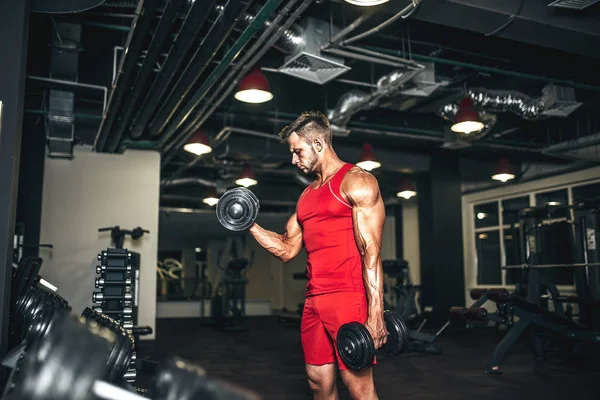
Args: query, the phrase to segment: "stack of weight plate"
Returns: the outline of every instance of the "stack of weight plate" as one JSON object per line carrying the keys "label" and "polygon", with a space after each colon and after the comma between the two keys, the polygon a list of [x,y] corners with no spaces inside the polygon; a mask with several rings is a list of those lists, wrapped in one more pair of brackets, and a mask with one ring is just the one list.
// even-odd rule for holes
{"label": "stack of weight plate", "polygon": [[[103,251],[97,256],[100,263],[96,268],[96,272],[100,276],[96,278],[95,287],[101,291],[95,291],[92,296],[92,300],[96,305],[92,307],[95,311],[108,316],[121,325],[130,335],[133,339],[133,333],[134,323],[132,318],[133,302],[133,270],[131,262],[131,253],[126,249],[109,248],[105,251]],[[136,368],[135,363],[136,357],[134,352],[131,365],[124,377],[128,382],[135,382],[136,376]]]}

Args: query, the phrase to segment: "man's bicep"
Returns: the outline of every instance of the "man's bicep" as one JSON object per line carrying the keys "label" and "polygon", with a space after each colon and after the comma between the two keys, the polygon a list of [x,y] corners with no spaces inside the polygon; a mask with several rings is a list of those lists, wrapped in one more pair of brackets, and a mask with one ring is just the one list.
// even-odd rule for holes
{"label": "man's bicep", "polygon": [[356,239],[362,253],[366,248],[374,245],[376,249],[381,247],[381,240],[384,222],[385,222],[385,207],[379,189],[377,182],[372,176],[367,176],[357,181],[355,185],[350,186],[348,190],[349,197],[352,204]]}

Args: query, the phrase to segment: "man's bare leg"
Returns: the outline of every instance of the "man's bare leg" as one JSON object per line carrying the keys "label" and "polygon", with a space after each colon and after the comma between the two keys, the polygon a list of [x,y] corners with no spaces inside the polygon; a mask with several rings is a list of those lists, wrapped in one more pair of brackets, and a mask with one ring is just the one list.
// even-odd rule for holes
{"label": "man's bare leg", "polygon": [[373,377],[373,367],[371,366],[360,371],[346,370],[340,371],[342,380],[347,387],[350,395],[352,399],[369,400],[378,400],[378,396],[375,387]]}
{"label": "man's bare leg", "polygon": [[315,400],[338,400],[338,394],[336,382],[336,364],[314,365],[306,364],[306,369],[310,388],[311,388]]}

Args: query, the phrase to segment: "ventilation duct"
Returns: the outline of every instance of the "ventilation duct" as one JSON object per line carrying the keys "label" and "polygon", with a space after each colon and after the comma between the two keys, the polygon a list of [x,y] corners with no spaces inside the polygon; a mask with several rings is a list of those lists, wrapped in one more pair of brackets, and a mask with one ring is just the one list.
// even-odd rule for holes
{"label": "ventilation duct", "polygon": [[281,73],[322,85],[350,70],[350,67],[345,66],[342,58],[328,55],[324,56],[321,52],[321,48],[328,43],[331,37],[341,30],[336,27],[332,27],[329,23],[309,17],[304,19],[296,28],[301,32],[301,36],[294,34],[284,35],[285,41],[292,46],[287,46],[293,51],[285,59],[284,64],[277,70]]}
{"label": "ventilation duct", "polygon": [[[475,107],[479,110],[496,113],[512,112],[524,119],[531,120],[537,120],[547,118],[553,116],[566,117],[582,104],[575,101],[575,94],[573,88],[557,86],[553,84],[548,84],[542,91],[542,97],[534,98],[517,91],[512,91],[490,90],[479,88],[473,88],[468,90],[468,95],[473,101]],[[450,103],[442,106],[438,114],[443,118],[449,120],[453,120],[454,116],[458,110],[459,103]]]}
{"label": "ventilation duct", "polygon": [[421,70],[405,70],[401,71],[394,71],[381,77],[377,82],[375,91],[369,94],[358,90],[352,90],[343,95],[337,102],[335,109],[329,110],[328,117],[331,123],[334,133],[340,135],[349,133],[346,126],[352,116],[361,111],[371,109],[377,107],[383,98],[389,98],[397,95],[407,83],[417,75]]}
{"label": "ventilation duct", "polygon": [[556,0],[549,4],[549,7],[559,8],[563,8],[572,9],[580,11],[585,9],[599,2],[600,0]]}
{"label": "ventilation duct", "polygon": [[[293,23],[289,28],[285,30],[282,36],[273,47],[287,54],[295,53],[304,41],[301,27]],[[243,30],[247,27],[254,21],[255,17],[258,14],[259,8],[256,4],[251,11],[246,13],[244,19],[239,22],[239,29]],[[225,5],[215,5],[215,13],[220,14],[223,10]],[[265,30],[271,26],[273,21],[267,20],[264,24],[263,29]]]}
{"label": "ventilation duct", "polygon": [[[47,94],[48,98],[45,126],[48,151],[48,157],[61,158],[73,158],[73,150],[75,125],[74,111],[75,93],[70,91],[50,89]],[[78,80],[79,53],[81,37],[81,25],[57,22],[53,27],[50,74],[51,78],[74,82]]]}

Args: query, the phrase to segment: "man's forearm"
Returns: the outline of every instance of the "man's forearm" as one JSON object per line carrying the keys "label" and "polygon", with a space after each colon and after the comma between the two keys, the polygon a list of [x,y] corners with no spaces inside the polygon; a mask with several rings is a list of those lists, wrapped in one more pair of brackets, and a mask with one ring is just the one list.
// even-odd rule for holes
{"label": "man's forearm", "polygon": [[368,319],[374,319],[379,318],[383,315],[384,307],[384,275],[380,256],[377,254],[369,255],[368,250],[363,259],[363,278],[365,286],[368,303]]}
{"label": "man's forearm", "polygon": [[289,245],[284,241],[284,236],[275,232],[269,231],[261,227],[257,224],[253,224],[249,229],[249,232],[262,247],[276,257],[285,262],[289,254]]}

